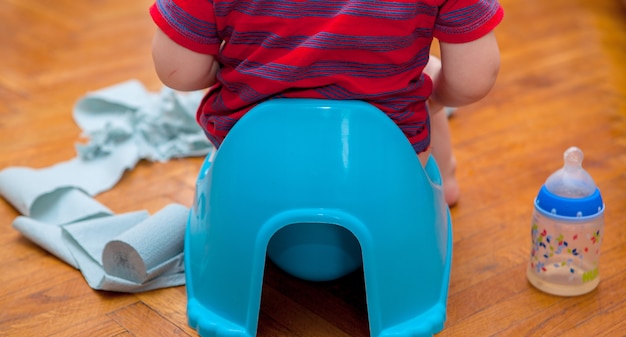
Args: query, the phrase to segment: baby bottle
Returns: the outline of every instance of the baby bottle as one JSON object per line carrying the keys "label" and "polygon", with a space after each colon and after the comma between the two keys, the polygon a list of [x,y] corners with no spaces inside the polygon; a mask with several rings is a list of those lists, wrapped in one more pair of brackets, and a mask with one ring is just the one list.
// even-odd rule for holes
{"label": "baby bottle", "polygon": [[531,232],[532,238],[530,262],[527,271],[527,278],[535,287],[547,293],[563,296],[575,296],[591,292],[599,283],[599,261],[600,247],[604,232],[604,206],[601,195],[592,178],[582,167],[583,153],[578,147],[571,147],[564,152],[564,166],[549,177],[541,188],[535,201]]}

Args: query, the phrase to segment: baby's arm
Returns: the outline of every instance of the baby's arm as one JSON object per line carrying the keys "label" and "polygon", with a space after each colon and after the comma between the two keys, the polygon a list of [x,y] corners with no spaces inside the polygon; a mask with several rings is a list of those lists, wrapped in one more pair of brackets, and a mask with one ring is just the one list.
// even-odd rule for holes
{"label": "baby's arm", "polygon": [[198,90],[207,88],[214,84],[216,73],[219,68],[219,64],[212,55],[198,53],[183,47],[179,45],[168,37],[163,31],[157,28],[153,39],[152,48],[152,56],[156,72],[161,81],[167,86],[175,90],[188,91]]}
{"label": "baby's arm", "polygon": [[494,85],[500,66],[500,56],[497,42],[494,33],[490,33],[476,40],[466,43],[457,44],[440,42],[441,60],[441,69],[438,74],[432,74],[434,85],[433,93],[430,99],[432,105],[454,107],[466,105],[477,101],[486,96]]}

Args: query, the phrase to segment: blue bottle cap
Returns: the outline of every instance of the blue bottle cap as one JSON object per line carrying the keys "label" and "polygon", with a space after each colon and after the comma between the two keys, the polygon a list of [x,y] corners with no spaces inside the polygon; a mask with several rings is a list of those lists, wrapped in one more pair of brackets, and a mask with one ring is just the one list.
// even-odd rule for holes
{"label": "blue bottle cap", "polygon": [[535,204],[537,208],[543,211],[548,215],[566,217],[573,217],[577,218],[594,216],[601,213],[604,209],[604,204],[599,189],[596,188],[594,192],[589,196],[578,198],[568,198],[551,193],[544,184],[540,190],[536,199]]}

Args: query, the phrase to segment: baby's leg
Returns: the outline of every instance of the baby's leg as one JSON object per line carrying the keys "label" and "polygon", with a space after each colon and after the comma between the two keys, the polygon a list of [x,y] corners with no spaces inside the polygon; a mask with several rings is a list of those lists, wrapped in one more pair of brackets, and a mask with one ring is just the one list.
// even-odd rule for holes
{"label": "baby's leg", "polygon": [[418,157],[422,167],[426,167],[427,162],[431,152],[430,147],[429,149],[425,151],[418,154]]}
{"label": "baby's leg", "polygon": [[438,164],[442,177],[445,200],[448,205],[452,206],[456,204],[460,195],[460,189],[455,175],[456,167],[456,161],[453,154],[450,131],[448,123],[448,117],[443,108],[436,111],[432,111],[431,116],[431,147],[432,154]]}

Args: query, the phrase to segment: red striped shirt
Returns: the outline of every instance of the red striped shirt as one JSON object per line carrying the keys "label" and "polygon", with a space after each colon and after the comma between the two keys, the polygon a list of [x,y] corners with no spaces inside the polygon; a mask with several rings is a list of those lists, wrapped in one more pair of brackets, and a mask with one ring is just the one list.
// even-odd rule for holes
{"label": "red striped shirt", "polygon": [[219,82],[210,89],[198,110],[197,119],[213,143],[218,146],[231,128],[246,112],[260,102],[275,98],[312,98],[366,101],[381,109],[400,127],[418,154],[426,149],[430,142],[428,115],[425,103],[432,91],[432,81],[422,73],[427,62],[433,37],[445,42],[459,43],[472,41],[490,32],[502,19],[503,11],[497,0],[433,0],[427,1],[405,0],[384,1],[376,0],[158,0],[151,8],[152,19],[168,36],[182,46],[197,52],[215,55],[222,66],[217,76]]}

